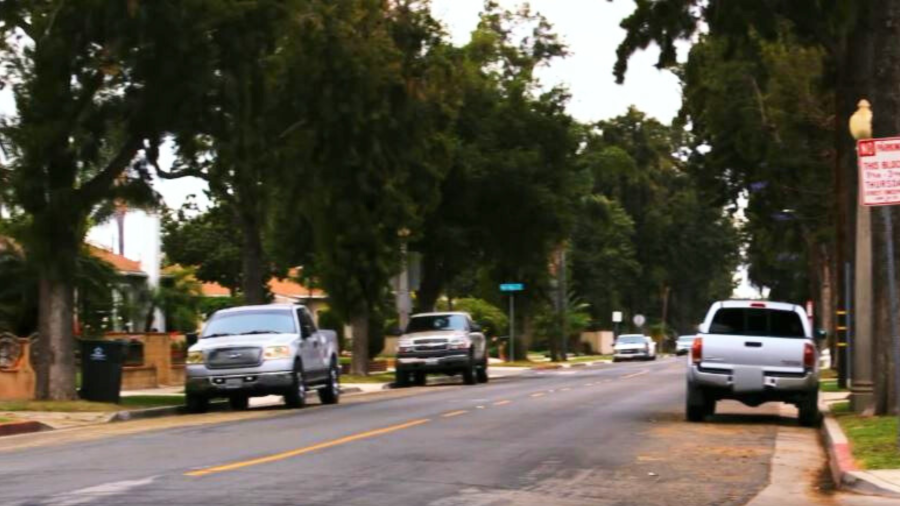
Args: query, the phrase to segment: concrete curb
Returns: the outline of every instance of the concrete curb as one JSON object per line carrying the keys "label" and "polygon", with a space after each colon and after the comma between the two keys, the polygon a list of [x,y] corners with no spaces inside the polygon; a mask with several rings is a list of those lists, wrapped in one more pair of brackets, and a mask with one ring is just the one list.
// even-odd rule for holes
{"label": "concrete curb", "polygon": [[0,424],[0,437],[18,435],[42,431],[50,429],[47,425],[34,421],[23,421],[21,422],[12,422]]}
{"label": "concrete curb", "polygon": [[853,459],[849,441],[826,403],[820,403],[820,409],[824,416],[821,431],[828,457],[831,474],[834,482],[839,489],[866,495],[873,495],[900,499],[900,488],[864,470],[860,470]]}

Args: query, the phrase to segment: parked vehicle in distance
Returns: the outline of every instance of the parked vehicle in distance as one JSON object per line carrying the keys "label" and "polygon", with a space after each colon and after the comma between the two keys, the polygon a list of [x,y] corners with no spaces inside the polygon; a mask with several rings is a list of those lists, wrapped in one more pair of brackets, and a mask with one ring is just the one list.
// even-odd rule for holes
{"label": "parked vehicle in distance", "polygon": [[233,409],[247,409],[250,396],[282,395],[287,406],[295,408],[304,407],[308,390],[316,390],[323,404],[339,403],[340,385],[337,336],[335,331],[318,329],[306,307],[292,304],[274,304],[231,308],[215,312],[207,322],[196,344],[189,348],[186,364],[186,402],[189,412],[204,412],[211,398],[228,398]]}
{"label": "parked vehicle in distance", "polygon": [[682,335],[684,336],[679,336],[676,342],[676,347],[675,352],[678,356],[682,355],[686,355],[690,350],[694,340],[698,336],[694,335]]}
{"label": "parked vehicle in distance", "polygon": [[648,336],[637,334],[622,334],[616,340],[613,349],[614,351],[613,362],[617,362],[623,360],[634,360],[638,359],[647,360],[656,360],[656,344],[654,340]]}
{"label": "parked vehicle in distance", "polygon": [[465,384],[484,383],[488,381],[488,361],[485,337],[481,330],[468,313],[461,312],[422,313],[413,315],[407,327],[398,342],[396,365],[396,386],[403,387],[411,384],[424,385],[427,379],[427,374],[438,373],[453,375],[460,374]]}
{"label": "parked vehicle in distance", "polygon": [[[819,371],[818,351],[809,320],[803,307],[787,303],[754,301],[724,301],[714,303],[700,327],[700,335],[693,341],[687,377],[686,416],[689,421],[700,421],[713,414],[718,400],[733,399],[752,407],[771,401],[791,403],[798,407],[800,424],[810,427],[818,423],[820,416],[818,409]],[[824,338],[824,333],[816,332],[815,339]]]}

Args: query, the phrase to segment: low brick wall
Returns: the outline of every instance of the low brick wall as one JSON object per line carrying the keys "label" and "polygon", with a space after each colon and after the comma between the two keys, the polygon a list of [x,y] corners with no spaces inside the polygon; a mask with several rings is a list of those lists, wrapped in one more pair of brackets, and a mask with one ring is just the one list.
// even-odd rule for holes
{"label": "low brick wall", "polygon": [[0,369],[0,400],[25,400],[34,398],[35,380],[35,373],[30,362],[30,340],[22,338],[18,339],[21,352],[16,363],[8,367]]}
{"label": "low brick wall", "polygon": [[122,390],[138,390],[156,388],[160,386],[158,381],[157,370],[154,366],[130,366],[123,368],[122,375]]}

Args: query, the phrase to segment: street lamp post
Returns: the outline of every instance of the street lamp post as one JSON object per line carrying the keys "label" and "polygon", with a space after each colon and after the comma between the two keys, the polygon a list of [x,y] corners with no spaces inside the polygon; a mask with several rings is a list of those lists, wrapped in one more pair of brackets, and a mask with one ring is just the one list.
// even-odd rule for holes
{"label": "street lamp post", "polygon": [[[851,405],[854,412],[861,413],[871,410],[873,403],[873,329],[872,248],[871,213],[868,207],[857,204],[856,220],[853,313],[848,316],[852,318],[853,331],[852,356]],[[872,138],[872,112],[868,101],[860,100],[857,110],[849,120],[850,134],[857,140]]]}

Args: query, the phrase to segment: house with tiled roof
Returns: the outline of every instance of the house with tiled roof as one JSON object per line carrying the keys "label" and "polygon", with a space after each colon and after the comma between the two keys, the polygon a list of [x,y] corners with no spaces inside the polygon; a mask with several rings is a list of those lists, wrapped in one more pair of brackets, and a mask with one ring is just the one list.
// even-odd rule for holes
{"label": "house with tiled roof", "polygon": [[[323,290],[306,285],[298,280],[302,271],[298,268],[289,270],[288,277],[283,279],[271,278],[268,284],[268,288],[273,298],[272,303],[283,303],[304,304],[317,318],[320,311],[327,309],[328,305],[328,296]],[[201,290],[204,297],[230,297],[231,293],[229,289],[217,283],[202,283]]]}

